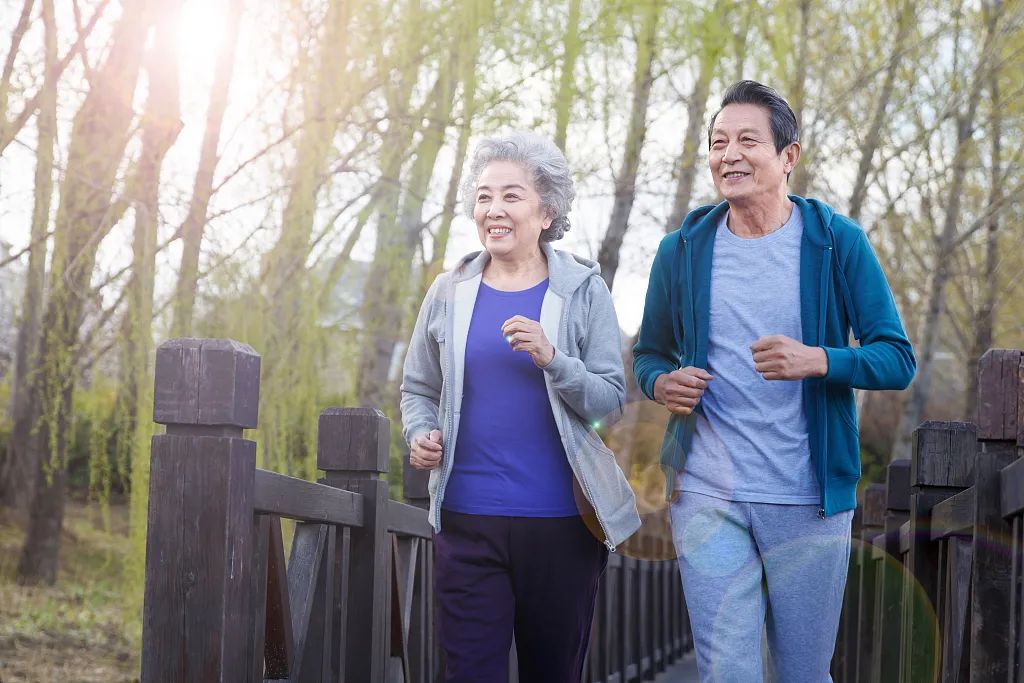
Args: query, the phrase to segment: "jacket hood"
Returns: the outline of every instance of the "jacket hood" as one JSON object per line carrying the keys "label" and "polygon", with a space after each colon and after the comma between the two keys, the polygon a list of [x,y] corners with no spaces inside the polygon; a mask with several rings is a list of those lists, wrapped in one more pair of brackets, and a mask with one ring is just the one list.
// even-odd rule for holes
{"label": "jacket hood", "polygon": [[[547,260],[549,275],[549,287],[559,295],[568,298],[584,283],[592,276],[599,276],[601,271],[598,262],[564,251],[554,249],[547,241],[540,244]],[[480,274],[490,259],[488,252],[482,250],[472,252],[461,258],[452,271],[453,282],[458,282],[473,278]]]}
{"label": "jacket hood", "polygon": [[[828,244],[831,240],[828,234],[832,221],[836,214],[835,209],[826,203],[816,199],[808,199],[795,195],[788,195],[790,199],[802,214],[805,233],[815,244],[823,245]],[[722,216],[728,209],[728,203],[724,201],[716,205],[707,205],[699,207],[689,212],[678,232],[681,237],[689,237],[706,230],[715,230]]]}

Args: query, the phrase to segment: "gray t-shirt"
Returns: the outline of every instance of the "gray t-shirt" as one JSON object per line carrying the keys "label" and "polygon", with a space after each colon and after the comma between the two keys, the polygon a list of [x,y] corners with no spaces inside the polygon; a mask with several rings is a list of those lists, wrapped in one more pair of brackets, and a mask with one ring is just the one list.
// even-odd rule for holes
{"label": "gray t-shirt", "polygon": [[677,488],[734,501],[791,504],[814,504],[820,501],[820,490],[810,456],[801,381],[766,380],[755,371],[750,345],[763,336],[779,334],[802,340],[799,288],[800,249],[803,225],[799,210],[795,206],[785,225],[764,237],[745,240],[727,228],[728,212],[716,232],[712,263],[707,371],[715,377],[702,397],[703,415],[697,413],[696,429],[684,470],[677,479]]}

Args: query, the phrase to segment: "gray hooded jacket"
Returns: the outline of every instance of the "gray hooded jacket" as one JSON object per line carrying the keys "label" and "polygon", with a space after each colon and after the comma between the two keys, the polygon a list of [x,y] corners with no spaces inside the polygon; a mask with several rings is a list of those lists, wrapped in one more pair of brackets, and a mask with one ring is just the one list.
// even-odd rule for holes
{"label": "gray hooded jacket", "polygon": [[[549,269],[549,286],[542,303],[540,325],[557,350],[552,362],[543,369],[549,400],[569,465],[587,501],[592,505],[605,536],[605,544],[613,550],[641,526],[634,495],[612,452],[606,447],[595,430],[620,418],[626,394],[618,325],[611,297],[596,263],[552,248],[548,243],[541,243]],[[438,276],[423,301],[406,356],[401,394],[401,408],[405,438],[410,445],[415,437],[435,429],[442,431],[444,445],[441,466],[431,471],[428,488],[430,495],[429,520],[436,531],[441,531],[441,503],[452,468],[461,411],[464,359],[468,331],[482,274],[490,255],[477,251],[463,258],[453,271]]]}

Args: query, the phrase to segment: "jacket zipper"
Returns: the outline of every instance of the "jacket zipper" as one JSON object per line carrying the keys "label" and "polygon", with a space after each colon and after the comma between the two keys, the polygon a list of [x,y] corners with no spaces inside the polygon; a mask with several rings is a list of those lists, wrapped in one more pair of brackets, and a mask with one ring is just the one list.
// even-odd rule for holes
{"label": "jacket zipper", "polygon": [[[823,389],[821,389],[817,410],[818,431],[821,436],[821,453],[819,469],[819,479],[821,491],[821,506],[818,511],[819,518],[824,520],[827,503],[827,464],[828,452],[827,435],[823,427],[826,397]],[[825,317],[827,305],[827,286],[832,264],[832,245],[824,247],[819,294],[819,319],[818,342],[821,347],[825,344]]]}
{"label": "jacket zipper", "polygon": [[[447,406],[445,418],[444,433],[444,450],[442,458],[442,470],[439,476],[438,486],[435,495],[435,527],[439,532],[441,528],[441,504],[452,464],[454,449],[449,447],[453,436],[454,422],[453,418],[454,406],[452,391],[451,365],[449,356],[453,354],[452,341],[453,323],[450,331],[448,323],[448,302],[446,297],[444,314],[445,324],[445,331],[449,338],[444,355],[444,373],[447,397],[443,397]],[[452,282],[452,293],[453,297],[455,283]]]}
{"label": "jacket zipper", "polygon": [[[578,465],[579,455],[579,449],[577,444],[576,452],[577,468],[582,486],[587,499],[594,508],[595,515],[605,537],[604,544],[609,552],[616,553],[616,547],[610,540],[609,532],[595,501],[592,490],[586,478],[583,467]],[[545,375],[545,383],[548,389],[549,398],[558,409],[562,431],[566,439],[576,440],[570,424],[566,429],[566,416],[557,396],[554,396],[549,384],[549,379]],[[568,327],[567,322],[569,301],[564,301],[560,317],[560,327],[559,331],[562,337],[563,347],[568,339]]]}

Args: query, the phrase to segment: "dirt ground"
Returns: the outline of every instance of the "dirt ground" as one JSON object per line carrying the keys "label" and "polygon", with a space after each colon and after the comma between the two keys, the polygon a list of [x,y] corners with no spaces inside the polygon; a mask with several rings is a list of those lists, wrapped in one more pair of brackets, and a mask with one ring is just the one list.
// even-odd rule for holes
{"label": "dirt ground", "polygon": [[13,580],[24,533],[21,527],[0,510],[0,683],[119,683],[139,680],[137,654],[126,635],[125,616],[122,607],[123,562],[128,550],[126,505],[110,504],[108,529],[98,505],[70,503],[66,513],[64,535],[61,546],[61,570],[57,585],[50,587],[22,587]]}

